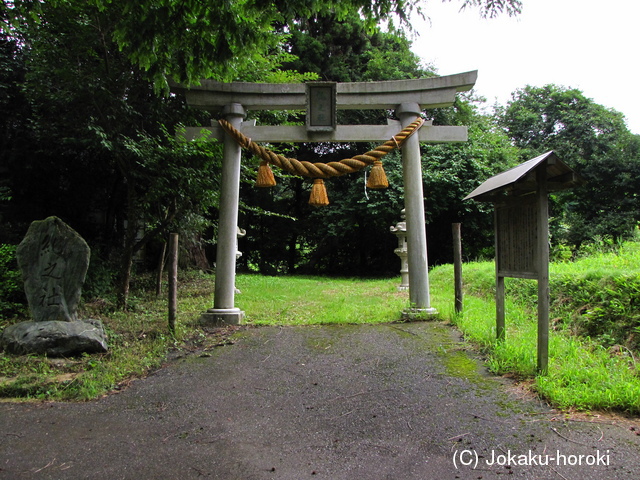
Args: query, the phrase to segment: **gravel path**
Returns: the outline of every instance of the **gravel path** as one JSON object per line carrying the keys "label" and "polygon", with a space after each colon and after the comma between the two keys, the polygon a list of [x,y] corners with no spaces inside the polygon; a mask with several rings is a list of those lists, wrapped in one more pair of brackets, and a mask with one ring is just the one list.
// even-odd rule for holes
{"label": "gravel path", "polygon": [[181,358],[119,393],[88,403],[0,403],[0,479],[202,479],[254,480],[270,479],[393,480],[500,479],[607,480],[640,478],[640,439],[631,420],[587,417],[584,421],[568,420],[536,400],[520,395],[509,381],[488,375],[452,328],[437,322],[367,326],[277,327],[247,329],[238,333],[235,344],[217,348],[210,355]]}

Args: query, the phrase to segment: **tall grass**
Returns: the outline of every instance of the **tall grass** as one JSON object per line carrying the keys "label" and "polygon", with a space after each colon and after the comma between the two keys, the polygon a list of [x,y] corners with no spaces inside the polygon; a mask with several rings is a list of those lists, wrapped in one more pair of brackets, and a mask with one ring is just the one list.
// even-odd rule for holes
{"label": "tall grass", "polygon": [[[537,287],[535,280],[507,279],[506,326],[506,342],[497,342],[495,323],[495,276],[493,262],[469,263],[463,267],[466,294],[463,315],[456,315],[449,309],[447,315],[461,330],[469,340],[477,344],[487,355],[487,366],[497,374],[508,374],[531,380],[536,391],[554,405],[564,409],[624,411],[635,414],[640,413],[640,373],[629,337],[634,338],[635,307],[639,300],[636,280],[640,267],[640,244],[624,244],[618,253],[602,253],[581,259],[573,263],[558,263],[551,266],[552,321],[549,351],[549,373],[545,376],[536,374],[537,321],[535,308]],[[597,311],[602,325],[610,324],[609,331],[613,334],[620,323],[627,327],[616,337],[620,342],[611,347],[612,335],[585,336],[585,325]],[[453,267],[445,265],[432,270],[430,277],[433,285],[453,285]],[[453,305],[453,293],[449,288],[446,303]],[[626,310],[618,308],[612,299],[625,306]],[[614,290],[606,285],[618,285],[618,289]]]}

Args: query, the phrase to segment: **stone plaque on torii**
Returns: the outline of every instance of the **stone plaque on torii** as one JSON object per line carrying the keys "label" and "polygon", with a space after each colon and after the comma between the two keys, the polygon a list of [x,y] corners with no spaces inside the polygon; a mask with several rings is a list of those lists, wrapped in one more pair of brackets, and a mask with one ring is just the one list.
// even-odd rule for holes
{"label": "stone plaque on torii", "polygon": [[[199,86],[185,87],[176,84],[171,89],[185,94],[188,104],[192,107],[213,111],[222,111],[225,118],[232,126],[255,142],[368,142],[388,140],[410,124],[426,109],[452,106],[458,92],[467,91],[473,87],[477,78],[477,70],[454,75],[410,80],[347,83],[311,82],[304,84],[277,84],[223,83],[205,80]],[[214,306],[202,315],[206,323],[238,324],[245,313],[235,306],[236,239],[239,201],[241,149],[235,139],[219,126],[205,127],[187,127],[185,135],[188,140],[206,134],[209,140],[224,142],[214,301]],[[426,121],[423,126],[402,145],[402,158],[406,219],[408,235],[409,297],[412,312],[436,313],[430,304],[424,200],[419,142],[438,143],[467,141],[467,127],[451,126],[434,126]],[[306,126],[256,126],[255,121],[243,121],[247,110],[305,110],[307,114]],[[387,125],[336,125],[335,114],[337,109],[393,109],[398,120],[388,120]]]}

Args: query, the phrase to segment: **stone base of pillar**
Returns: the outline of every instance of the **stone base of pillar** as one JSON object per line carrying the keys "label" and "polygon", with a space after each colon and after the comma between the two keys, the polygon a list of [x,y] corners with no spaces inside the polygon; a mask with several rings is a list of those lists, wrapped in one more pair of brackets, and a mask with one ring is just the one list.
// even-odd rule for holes
{"label": "stone base of pillar", "polygon": [[402,311],[402,320],[408,321],[425,320],[431,320],[433,316],[437,315],[438,313],[437,309],[433,308],[409,308]]}
{"label": "stone base of pillar", "polygon": [[398,292],[399,291],[408,291],[410,287],[408,286],[410,285],[401,285],[403,284],[396,286]]}
{"label": "stone base of pillar", "polygon": [[212,308],[201,314],[199,321],[201,324],[212,327],[230,325],[239,325],[242,321],[244,316],[244,312],[237,308],[225,309],[218,309]]}

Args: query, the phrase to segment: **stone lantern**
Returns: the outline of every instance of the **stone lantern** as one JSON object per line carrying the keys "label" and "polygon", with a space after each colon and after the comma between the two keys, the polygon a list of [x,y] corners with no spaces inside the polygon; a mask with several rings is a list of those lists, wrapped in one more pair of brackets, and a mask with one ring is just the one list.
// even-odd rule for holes
{"label": "stone lantern", "polygon": [[398,247],[393,252],[400,257],[401,263],[401,283],[397,287],[397,291],[405,291],[409,289],[409,271],[408,260],[407,237],[407,233],[405,217],[405,211],[404,208],[401,212],[401,216],[402,220],[395,225],[397,226],[390,226],[390,232],[397,236],[398,240]]}
{"label": "stone lantern", "polygon": [[[242,252],[238,250],[238,240],[246,236],[246,230],[243,229],[239,227],[237,227],[236,246],[236,261],[242,256]],[[236,294],[240,294],[241,292],[234,284],[234,291]]]}
{"label": "stone lantern", "polygon": [[236,253],[235,258],[236,256],[236,261],[242,256],[242,252],[239,251],[238,246],[238,240],[246,236],[246,230],[243,229],[239,227],[237,227],[236,244]]}

